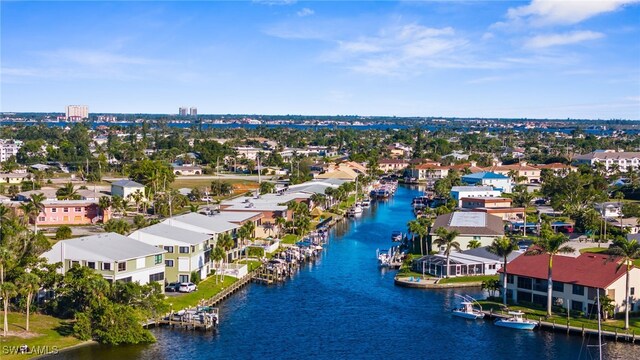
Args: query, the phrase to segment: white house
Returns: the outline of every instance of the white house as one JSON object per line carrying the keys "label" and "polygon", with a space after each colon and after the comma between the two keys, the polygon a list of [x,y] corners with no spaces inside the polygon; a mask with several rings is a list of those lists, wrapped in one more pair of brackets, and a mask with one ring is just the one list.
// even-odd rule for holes
{"label": "white house", "polygon": [[494,197],[498,198],[502,195],[501,191],[497,190],[490,186],[453,186],[450,192],[451,198],[457,202],[459,207],[462,207],[462,198],[487,198]]}
{"label": "white house", "polygon": [[61,262],[63,266],[59,271],[63,274],[74,266],[86,266],[103,276],[107,281],[138,282],[143,285],[152,282],[164,283],[165,275],[164,250],[116,233],[105,233],[101,234],[59,241],[48,251],[41,255],[50,264]]}
{"label": "white house", "polygon": [[136,191],[140,191],[143,195],[145,192],[145,187],[141,184],[131,180],[119,180],[111,183],[111,196],[119,196],[122,198],[127,198],[131,194],[135,193]]}
{"label": "white house", "polygon": [[579,164],[587,164],[591,166],[594,166],[599,163],[603,164],[607,172],[611,173],[615,165],[621,172],[636,171],[640,168],[640,152],[617,152],[614,150],[598,150],[590,153],[574,157],[574,163]]}
{"label": "white house", "polygon": [[[469,243],[473,240],[479,241],[482,246],[488,246],[496,239],[504,236],[504,223],[500,217],[480,212],[452,212],[454,213],[444,214],[437,217],[431,229],[430,235],[433,241],[438,238],[437,232],[439,228],[443,228],[449,231],[457,231],[459,235],[455,238],[462,249],[468,248]],[[444,250],[435,248],[432,250]]]}
{"label": "white house", "polygon": [[462,176],[462,181],[467,184],[471,185],[484,186],[492,186],[494,189],[499,190],[504,193],[512,193],[512,179],[506,175],[490,172],[479,172],[471,174]]}

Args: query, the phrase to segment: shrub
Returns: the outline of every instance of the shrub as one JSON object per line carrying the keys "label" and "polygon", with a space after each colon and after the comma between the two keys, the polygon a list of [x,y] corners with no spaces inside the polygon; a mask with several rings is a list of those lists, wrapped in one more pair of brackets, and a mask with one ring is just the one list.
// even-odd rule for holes
{"label": "shrub", "polygon": [[72,237],[72,231],[70,227],[65,225],[59,227],[56,231],[56,235],[55,236],[56,240],[61,240],[68,239]]}
{"label": "shrub", "polygon": [[77,316],[76,321],[73,327],[74,336],[79,339],[85,341],[92,339],[92,333],[91,322],[88,315],[84,313],[78,313]]}
{"label": "shrub", "polygon": [[248,252],[248,256],[253,257],[257,257],[259,258],[264,256],[265,252],[263,248],[257,247],[249,247]]}
{"label": "shrub", "polygon": [[195,271],[192,271],[190,275],[190,281],[196,285],[200,283],[201,279],[200,273]]}

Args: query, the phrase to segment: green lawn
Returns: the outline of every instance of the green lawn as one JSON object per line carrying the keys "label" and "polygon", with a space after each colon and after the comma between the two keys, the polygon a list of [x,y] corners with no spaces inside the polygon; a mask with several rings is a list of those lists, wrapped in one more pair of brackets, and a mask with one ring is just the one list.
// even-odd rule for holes
{"label": "green lawn", "polygon": [[424,274],[412,271],[402,271],[402,270],[397,273],[398,278],[399,277],[410,277],[408,276],[418,277],[423,278],[421,277],[427,278],[431,278],[432,276],[428,274]]}
{"label": "green lawn", "polygon": [[299,236],[298,236],[294,234],[288,234],[284,236],[283,236],[281,240],[281,243],[288,244],[295,244],[298,240],[299,242]]}
{"label": "green lawn", "polygon": [[[562,314],[558,313],[554,313],[550,318],[546,319],[546,310],[542,308],[536,308],[520,306],[509,305],[509,310],[520,310],[527,314],[527,318],[538,320],[542,317],[542,321],[551,322],[555,321],[558,324],[566,325],[567,321],[567,317],[566,313]],[[585,328],[593,329],[597,329],[598,326],[597,319],[588,319],[583,317],[569,316],[569,324],[572,326],[580,327],[584,325]],[[602,326],[602,331],[608,331],[624,333],[624,320],[616,319],[603,321]],[[503,304],[495,302],[479,300],[484,310],[488,310],[492,309],[498,313],[501,309]],[[640,317],[630,317],[630,331],[640,334]]]}
{"label": "green lawn", "polygon": [[248,272],[250,272],[260,267],[263,264],[259,261],[255,260],[241,260],[237,262],[241,264],[247,264],[248,266]]}
{"label": "green lawn", "polygon": [[594,247],[581,249],[579,250],[581,254],[586,253],[606,253],[609,249],[609,248],[604,246],[602,247]]}
{"label": "green lawn", "polygon": [[[200,188],[211,187],[211,183],[218,180],[208,179],[203,179],[195,177],[196,178],[187,178],[177,179],[173,182],[171,186],[175,189],[186,188]],[[258,183],[254,181],[245,180],[241,179],[227,179],[221,178],[220,181],[230,183],[237,187],[247,188],[254,188],[254,189],[258,187]]]}
{"label": "green lawn", "polygon": [[[48,346],[50,351],[54,351],[53,347],[57,347],[58,350],[83,343],[83,341],[76,338],[71,335],[72,329],[72,325],[66,321],[50,316],[38,314],[31,314],[30,319],[30,331],[28,334],[24,331],[26,314],[21,313],[9,313],[9,331],[24,334],[29,336],[21,336],[19,334],[5,338],[0,338],[0,343],[3,347],[0,350],[0,357],[2,360],[19,359],[24,359],[34,357],[39,354],[8,354],[12,346],[18,347],[24,344],[28,345],[30,349],[37,347],[44,350]],[[0,328],[3,323],[0,320]]]}
{"label": "green lawn", "polygon": [[196,291],[190,293],[175,295],[177,296],[167,296],[165,302],[171,306],[173,310],[179,310],[190,307],[196,306],[201,299],[208,299],[212,297],[235,282],[237,281],[237,279],[229,276],[225,276],[223,281],[218,280],[216,284],[216,276],[210,276],[210,277],[199,283]]}
{"label": "green lawn", "polygon": [[499,275],[483,275],[479,276],[463,276],[459,277],[445,278],[441,279],[438,283],[440,284],[455,283],[476,282],[480,282],[490,280],[495,280],[499,279]]}

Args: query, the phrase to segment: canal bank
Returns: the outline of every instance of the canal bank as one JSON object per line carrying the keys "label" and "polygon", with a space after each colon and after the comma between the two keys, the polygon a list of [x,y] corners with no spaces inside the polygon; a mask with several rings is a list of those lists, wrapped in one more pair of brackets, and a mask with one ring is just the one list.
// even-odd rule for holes
{"label": "canal bank", "polygon": [[[418,192],[402,186],[393,199],[375,205],[359,219],[349,219],[336,225],[320,257],[304,266],[289,282],[274,286],[252,285],[242,288],[220,305],[221,323],[216,334],[162,329],[153,330],[158,340],[156,344],[119,347],[89,346],[66,352],[59,359],[160,359],[169,358],[173,360],[201,358],[222,359],[268,358],[289,359],[309,358],[314,359],[403,359],[417,357],[432,359],[588,359],[587,354],[593,355],[594,349],[585,347],[598,341],[592,337],[584,338],[540,331],[516,332],[497,327],[490,322],[476,322],[452,317],[450,311],[456,304],[454,293],[463,292],[478,298],[482,295],[479,289],[415,291],[394,285],[395,271],[379,270],[375,256],[376,249],[388,246],[391,231],[404,229],[413,216],[408,204]],[[640,358],[640,350],[632,345],[611,342],[604,348],[609,358],[628,359]]]}

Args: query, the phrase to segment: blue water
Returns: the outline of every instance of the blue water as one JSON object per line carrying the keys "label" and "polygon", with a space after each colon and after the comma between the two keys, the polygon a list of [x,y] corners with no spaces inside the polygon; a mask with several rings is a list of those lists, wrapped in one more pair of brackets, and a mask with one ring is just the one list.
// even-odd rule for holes
{"label": "blue water", "polygon": [[[593,348],[587,349],[586,344],[597,340],[540,331],[515,331],[494,326],[490,321],[474,321],[451,317],[450,310],[454,303],[454,290],[421,290],[400,288],[393,285],[393,272],[378,270],[375,255],[376,249],[389,247],[391,231],[404,229],[411,218],[410,200],[418,191],[401,187],[394,198],[385,203],[374,205],[361,219],[346,221],[335,228],[322,256],[314,263],[306,265],[292,280],[281,286],[250,285],[233,296],[221,306],[221,324],[217,334],[165,329],[153,330],[159,342],[152,345],[120,347],[91,346],[65,353],[60,357],[68,359],[332,359],[501,359],[593,359]],[[607,359],[640,359],[638,347],[612,343],[607,345]],[[466,294],[481,296],[480,289],[466,290]]]}

